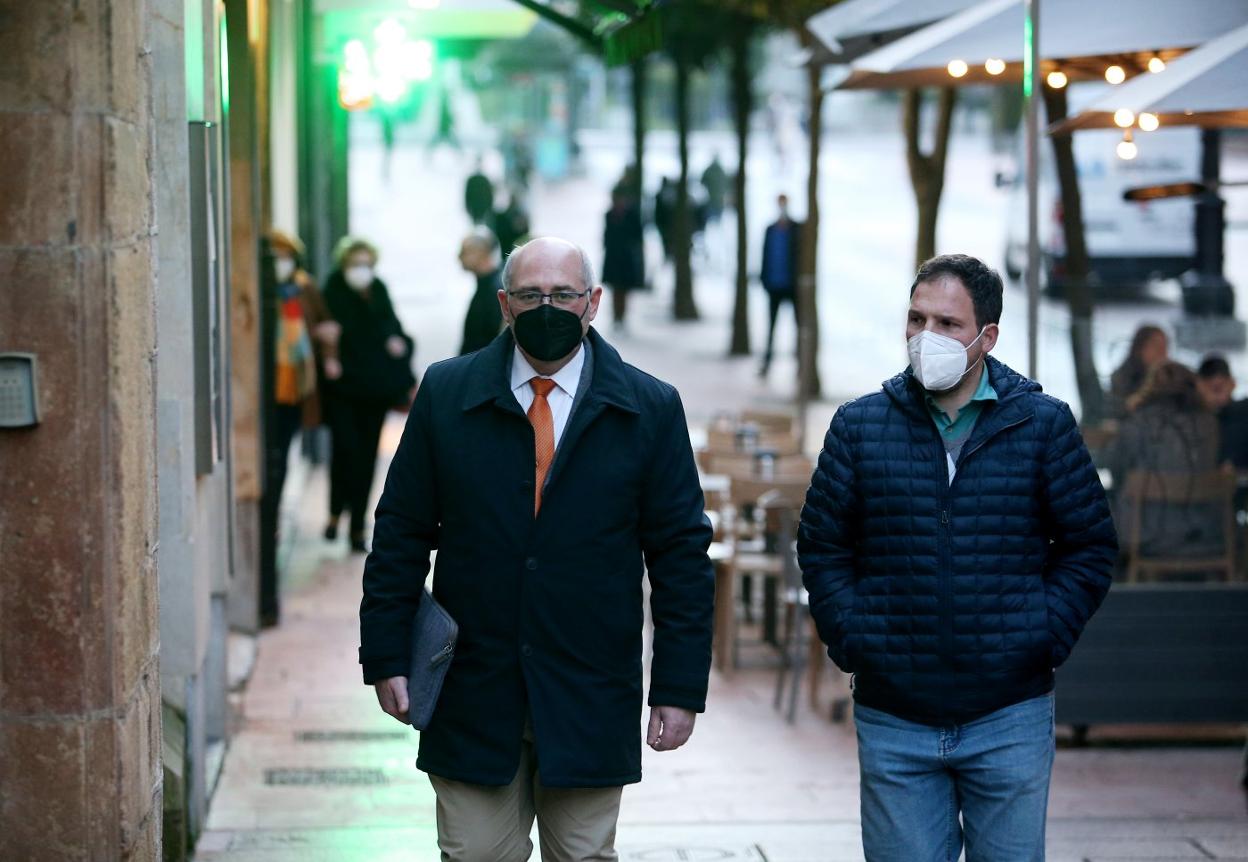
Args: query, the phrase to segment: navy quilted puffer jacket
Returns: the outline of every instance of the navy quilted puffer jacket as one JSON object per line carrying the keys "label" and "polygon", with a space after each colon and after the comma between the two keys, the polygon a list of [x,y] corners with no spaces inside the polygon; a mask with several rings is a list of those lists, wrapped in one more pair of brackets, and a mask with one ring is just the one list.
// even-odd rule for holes
{"label": "navy quilted puffer jacket", "polygon": [[961,453],[950,485],[945,450],[911,369],[885,383],[883,390],[843,405],[832,420],[801,518],[797,547],[811,611],[831,658],[844,670],[855,674],[855,700],[909,720],[936,726],[963,723],[1052,690],[1054,675],[1109,589],[1117,542],[1104,492],[1068,405],[1042,393],[1039,385],[989,357],[989,378],[1000,400],[987,403]]}

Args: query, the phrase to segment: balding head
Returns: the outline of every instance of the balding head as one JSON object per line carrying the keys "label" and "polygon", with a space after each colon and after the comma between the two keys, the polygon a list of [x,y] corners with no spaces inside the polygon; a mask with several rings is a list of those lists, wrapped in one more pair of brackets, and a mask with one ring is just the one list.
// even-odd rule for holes
{"label": "balding head", "polygon": [[515,249],[508,258],[502,276],[504,290],[519,289],[522,283],[516,276],[521,273],[530,278],[534,277],[538,270],[545,270],[553,276],[552,270],[564,271],[566,267],[572,266],[577,275],[572,282],[565,281],[565,285],[579,291],[591,290],[596,286],[593,266],[586,252],[575,244],[557,237],[538,237]]}

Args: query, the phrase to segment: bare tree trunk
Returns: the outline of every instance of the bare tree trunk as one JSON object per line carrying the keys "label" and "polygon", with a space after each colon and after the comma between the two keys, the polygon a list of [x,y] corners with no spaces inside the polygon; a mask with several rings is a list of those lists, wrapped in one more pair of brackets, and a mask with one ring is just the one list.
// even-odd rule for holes
{"label": "bare tree trunk", "polygon": [[[1071,136],[1051,136],[1055,160],[1063,217],[1062,221],[1066,252],[1065,258],[1064,291],[1071,317],[1071,343],[1078,389],[1082,406],[1081,420],[1084,425],[1097,425],[1105,418],[1105,394],[1097,373],[1092,346],[1094,303],[1088,279],[1090,267],[1085,237],[1081,197]],[[1051,125],[1067,116],[1067,91],[1045,86],[1043,90],[1048,121]]]}
{"label": "bare tree trunk", "polygon": [[[804,423],[807,400],[820,398],[821,387],[818,369],[819,331],[817,305],[817,256],[819,229],[818,189],[819,185],[819,159],[821,142],[823,94],[821,87],[822,67],[816,63],[808,63],[807,68],[809,95],[809,168],[807,188],[808,210],[807,218],[801,233],[797,299],[799,326],[799,400],[803,422],[802,431],[804,436]],[[803,47],[810,48],[813,38],[804,26],[799,32]]]}
{"label": "bare tree trunk", "polygon": [[689,105],[690,63],[683,51],[676,51],[676,97],[680,168],[673,228],[673,246],[675,281],[673,314],[676,320],[694,320],[699,317],[693,294],[693,281],[691,261],[691,218],[688,183],[689,165],[688,141],[690,128]]}
{"label": "bare tree trunk", "polygon": [[644,189],[644,159],[646,128],[646,102],[648,65],[645,56],[633,61],[631,68],[631,86],[633,121],[633,162],[635,174],[635,186],[634,193],[640,207]]}
{"label": "bare tree trunk", "polygon": [[741,22],[736,25],[732,47],[732,66],[731,73],[735,128],[737,139],[737,169],[734,179],[734,198],[736,217],[736,277],[731,339],[729,354],[733,356],[750,355],[750,345],[748,303],[749,297],[747,207],[747,161],[751,111],[753,99],[750,72],[749,53],[753,27]]}
{"label": "bare tree trunk", "polygon": [[940,200],[942,195],[952,116],[956,100],[956,89],[944,86],[939,93],[938,117],[932,149],[929,153],[922,152],[920,143],[923,92],[916,88],[906,91],[903,103],[903,124],[905,133],[907,164],[917,203],[918,227],[916,236],[915,257],[916,268],[936,254],[936,231]]}

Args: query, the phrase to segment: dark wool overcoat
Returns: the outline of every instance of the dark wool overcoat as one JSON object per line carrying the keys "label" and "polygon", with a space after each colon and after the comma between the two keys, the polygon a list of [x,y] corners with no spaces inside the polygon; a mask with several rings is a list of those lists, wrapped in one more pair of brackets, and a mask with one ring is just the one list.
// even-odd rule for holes
{"label": "dark wool overcoat", "polygon": [[908,720],[933,725],[959,724],[1052,690],[1055,674],[1108,590],[1118,545],[1104,491],[1068,405],[1042,393],[1039,385],[989,357],[986,368],[999,400],[987,403],[960,455],[951,484],[945,449],[911,369],[885,383],[882,391],[843,405],[831,423],[800,521],[798,549],[811,611],[831,657],[845,671],[855,673],[855,700]]}
{"label": "dark wool overcoat", "polygon": [[552,465],[539,515],[534,517],[535,450],[533,429],[509,387],[514,340],[509,329],[481,352],[435,364],[426,372],[378,505],[372,551],[364,569],[360,657],[366,682],[407,674],[410,629],[434,549],[437,553],[432,592],[460,626],[459,642],[430,726],[421,735],[418,768],[446,778],[485,785],[507,785],[517,772],[527,711],[531,716],[541,780],[551,787],[617,786],[641,780],[643,565],[649,579],[654,632],[649,704],[704,710],[710,662],[714,578],[707,552],[711,536],[680,398],[672,387],[624,363],[616,352],[591,328],[589,368]]}

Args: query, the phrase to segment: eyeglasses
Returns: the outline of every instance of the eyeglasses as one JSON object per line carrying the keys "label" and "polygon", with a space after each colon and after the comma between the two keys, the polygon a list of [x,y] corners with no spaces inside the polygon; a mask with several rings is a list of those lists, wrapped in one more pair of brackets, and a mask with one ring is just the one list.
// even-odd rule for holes
{"label": "eyeglasses", "polygon": [[527,289],[507,292],[517,307],[524,309],[535,308],[547,301],[557,307],[567,309],[576,306],[580,300],[589,295],[589,291],[577,291],[560,289],[547,294],[535,289]]}

